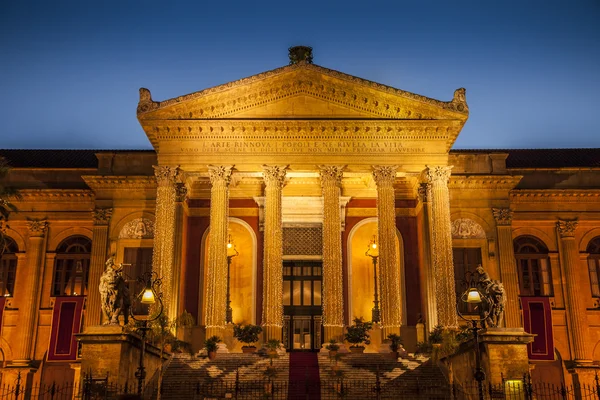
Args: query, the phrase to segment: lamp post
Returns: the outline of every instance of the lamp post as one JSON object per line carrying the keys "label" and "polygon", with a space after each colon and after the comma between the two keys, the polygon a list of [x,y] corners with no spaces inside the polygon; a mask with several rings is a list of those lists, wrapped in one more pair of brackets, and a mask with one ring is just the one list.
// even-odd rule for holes
{"label": "lamp post", "polygon": [[228,236],[227,251],[227,280],[226,303],[226,323],[232,323],[232,312],[230,294],[230,272],[231,260],[235,257],[239,255],[239,254],[231,237],[231,235]]}
{"label": "lamp post", "polygon": [[143,285],[142,291],[135,297],[134,301],[152,307],[158,302],[157,308],[154,316],[146,315],[145,318],[137,317],[132,313],[131,317],[135,320],[143,324],[135,330],[140,334],[142,346],[140,354],[138,367],[135,376],[138,381],[137,393],[141,398],[146,374],[144,363],[144,358],[146,350],[146,340],[147,332],[150,330],[149,323],[159,318],[163,311],[162,295],[159,291],[162,281],[155,272],[146,272],[136,280]]}
{"label": "lamp post", "polygon": [[457,304],[458,315],[470,324],[474,339],[475,347],[476,364],[474,377],[477,383],[479,400],[484,400],[484,391],[483,386],[486,376],[481,365],[481,359],[479,339],[479,331],[485,328],[485,321],[489,315],[490,299],[479,290],[479,282],[475,280],[475,274],[466,271],[464,283],[468,289],[464,291],[460,298],[463,303],[474,305],[478,311],[478,317],[473,317],[467,318],[461,313],[459,304]]}
{"label": "lamp post", "polygon": [[379,251],[375,235],[374,235],[370,242],[366,251],[365,255],[371,257],[373,262],[374,284],[374,306],[372,310],[372,322],[376,323],[380,322],[380,314],[378,294],[377,279],[377,262],[379,255]]}

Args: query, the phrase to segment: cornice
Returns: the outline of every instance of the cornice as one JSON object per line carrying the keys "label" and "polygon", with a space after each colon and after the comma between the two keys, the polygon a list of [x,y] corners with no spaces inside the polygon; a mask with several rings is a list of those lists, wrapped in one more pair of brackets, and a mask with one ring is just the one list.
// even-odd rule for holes
{"label": "cornice", "polygon": [[[403,110],[397,110],[388,103],[380,102],[376,99],[355,95],[344,90],[339,90],[341,86],[348,90],[366,88],[397,97],[411,100],[457,114],[465,120],[468,113],[464,89],[457,89],[451,101],[441,101],[405,91],[316,65],[301,62],[296,64],[286,66],[234,81],[211,88],[159,102],[153,101],[149,90],[140,88],[140,100],[138,106],[138,119],[144,119],[146,114],[150,114],[155,111],[186,102],[226,92],[230,92],[234,89],[251,85],[269,79],[275,79],[284,74],[299,71],[300,79],[284,80],[281,85],[262,90],[257,93],[245,94],[222,103],[215,102],[201,112],[197,117],[208,118],[217,118],[241,110],[248,109],[254,105],[280,99],[285,96],[300,93],[307,93],[330,100],[353,106],[382,115],[399,118],[408,117],[401,114]],[[336,78],[340,81],[337,85],[327,80],[321,79],[317,82],[313,82],[310,77],[316,73]]]}
{"label": "cornice", "polygon": [[488,189],[507,190],[511,190],[519,183],[523,176],[493,175],[473,175],[469,176],[453,175],[450,178],[448,185],[449,189]]}
{"label": "cornice", "polygon": [[91,199],[95,196],[92,190],[84,189],[22,189],[18,191],[23,200],[19,201],[30,201],[38,199],[46,201],[50,201],[54,199],[58,200],[71,199],[75,198],[79,199],[84,198]]}
{"label": "cornice", "polygon": [[127,190],[144,189],[156,189],[157,185],[155,176],[97,176],[87,175],[82,177],[88,186],[95,190],[106,189],[123,189]]}
{"label": "cornice", "polygon": [[512,190],[510,193],[510,197],[511,203],[539,203],[560,202],[579,203],[583,202],[588,203],[596,203],[600,202],[600,189],[578,190],[579,189],[549,190],[521,190]]}

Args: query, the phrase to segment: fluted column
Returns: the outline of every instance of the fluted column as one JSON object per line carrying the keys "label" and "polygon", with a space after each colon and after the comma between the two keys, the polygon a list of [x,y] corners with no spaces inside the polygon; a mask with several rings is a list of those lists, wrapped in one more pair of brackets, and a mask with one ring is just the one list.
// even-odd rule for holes
{"label": "fluted column", "polygon": [[172,315],[177,316],[184,310],[179,310],[181,294],[180,292],[181,284],[182,256],[183,236],[183,220],[184,216],[183,203],[185,201],[187,194],[187,189],[184,183],[177,183],[175,187],[176,192],[175,205],[174,232],[175,232],[174,243],[174,247],[173,264],[174,266],[172,298],[171,304],[172,308]]}
{"label": "fluted column", "polygon": [[430,183],[432,208],[431,219],[433,238],[433,252],[432,256],[436,280],[436,299],[438,323],[446,328],[456,328],[458,325],[456,307],[456,298],[453,259],[451,228],[448,182],[452,167],[444,166],[433,166],[427,168],[426,173]]}
{"label": "fluted column", "polygon": [[283,275],[282,260],[283,256],[282,241],[282,191],[286,174],[287,166],[263,166],[263,175],[265,183],[265,210],[263,275],[264,273],[262,318],[264,329],[264,340],[267,341],[271,339],[282,340],[283,312]]}
{"label": "fluted column", "polygon": [[374,166],[372,174],[377,187],[377,209],[378,221],[379,255],[378,263],[379,267],[379,284],[381,295],[381,322],[383,330],[382,337],[386,339],[389,334],[400,334],[402,305],[400,298],[400,276],[398,260],[396,249],[395,198],[393,183],[395,182],[397,166]]}
{"label": "fluted column", "polygon": [[585,340],[587,332],[586,310],[579,298],[580,293],[579,284],[577,277],[579,275],[578,268],[578,252],[574,237],[577,224],[577,220],[558,220],[557,227],[562,246],[562,257],[564,268],[564,275],[566,280],[567,308],[567,316],[570,327],[573,346],[573,357],[575,361],[583,361],[588,360]]}
{"label": "fluted column", "polygon": [[107,253],[109,229],[109,225],[113,210],[112,208],[95,208],[92,214],[94,223],[92,237],[92,246],[90,258],[90,266],[88,276],[88,286],[86,306],[85,327],[99,325],[101,322],[101,301],[99,289],[100,278],[104,270]]}
{"label": "fluted column", "polygon": [[522,327],[521,311],[519,305],[519,289],[517,268],[515,262],[514,249],[511,226],[513,213],[509,208],[492,208],[493,215],[496,221],[499,250],[499,257],[501,280],[504,286],[506,299],[504,318],[505,327],[510,328],[515,328]]}
{"label": "fluted column", "polygon": [[161,290],[163,295],[164,314],[171,319],[177,317],[173,312],[172,300],[173,302],[174,260],[175,226],[176,193],[175,184],[179,171],[179,167],[161,166],[154,166],[157,183],[154,246],[153,251],[153,269],[162,280]]}
{"label": "fluted column", "polygon": [[320,166],[320,173],[324,208],[323,213],[323,299],[322,306],[323,312],[324,342],[334,339],[338,342],[342,341],[344,322],[344,311],[343,296],[342,263],[341,223],[340,206],[340,191],[344,167],[336,166]]}
{"label": "fluted column", "polygon": [[47,221],[43,220],[32,220],[28,222],[29,236],[27,248],[27,277],[26,290],[20,294],[19,307],[18,336],[17,334],[18,345],[15,352],[13,364],[18,365],[27,365],[31,360],[31,356],[36,327],[35,325],[37,308],[39,293],[39,284],[42,273],[42,264],[44,257],[44,240],[48,225]]}
{"label": "fluted column", "polygon": [[210,224],[207,275],[206,336],[209,337],[214,335],[221,336],[226,322],[227,258],[227,239],[229,200],[229,187],[233,166],[209,166],[209,174],[211,185]]}
{"label": "fluted column", "polygon": [[436,280],[432,258],[434,242],[432,238],[431,207],[431,185],[428,183],[422,183],[419,190],[423,203],[423,220],[424,224],[423,235],[424,252],[423,256],[424,260],[424,276],[426,300],[426,313],[425,322],[428,330],[432,330],[437,324],[436,286]]}

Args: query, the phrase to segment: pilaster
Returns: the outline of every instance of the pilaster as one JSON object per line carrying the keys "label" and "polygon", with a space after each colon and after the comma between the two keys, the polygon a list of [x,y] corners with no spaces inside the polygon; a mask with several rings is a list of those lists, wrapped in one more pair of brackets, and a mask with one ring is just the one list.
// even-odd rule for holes
{"label": "pilaster", "polygon": [[88,284],[85,325],[85,328],[100,324],[102,315],[101,308],[101,301],[99,289],[100,278],[104,270],[107,254],[108,244],[109,226],[113,211],[113,208],[95,208],[92,213],[93,220],[92,247],[90,258],[90,267],[88,275]]}
{"label": "pilaster", "polygon": [[379,248],[379,285],[381,289],[382,335],[383,340],[390,334],[400,334],[402,305],[400,299],[400,281],[398,261],[396,246],[395,201],[394,189],[393,185],[395,181],[397,166],[374,166],[372,174],[377,187],[377,204]]}
{"label": "pilaster", "polygon": [[35,325],[37,308],[39,293],[39,284],[42,273],[41,269],[44,252],[44,246],[48,223],[46,220],[31,220],[27,222],[29,233],[27,252],[27,268],[28,272],[27,277],[26,289],[20,302],[18,346],[16,348],[13,365],[26,365],[30,364],[36,327]]}
{"label": "pilaster", "polygon": [[226,322],[227,259],[227,239],[229,200],[229,185],[231,181],[233,166],[209,166],[209,176],[211,184],[211,196],[210,219],[209,241],[207,275],[206,332],[207,338],[214,335],[221,336]]}
{"label": "pilaster", "polygon": [[265,183],[265,211],[264,234],[264,249],[263,272],[264,276],[263,295],[263,314],[264,338],[266,342],[271,339],[282,340],[283,312],[283,277],[282,260],[283,256],[282,241],[282,190],[285,180],[287,166],[265,166],[263,168],[263,175]]}
{"label": "pilaster", "polygon": [[176,317],[174,310],[176,310],[172,304],[175,300],[173,295],[174,269],[174,260],[175,226],[176,180],[179,173],[179,167],[161,166],[154,166],[157,185],[155,223],[155,230],[153,254],[153,269],[162,280],[162,289],[164,311],[168,318],[172,319]]}
{"label": "pilaster", "polygon": [[492,212],[496,222],[498,239],[499,257],[501,280],[505,288],[506,300],[505,311],[504,315],[505,319],[505,327],[510,328],[517,328],[522,327],[521,312],[519,308],[519,290],[517,270],[515,262],[511,223],[512,224],[513,211],[507,208],[492,208]]}
{"label": "pilaster", "polygon": [[435,273],[432,258],[433,253],[432,226],[431,217],[432,213],[431,194],[431,185],[428,183],[422,183],[419,192],[424,203],[423,212],[423,223],[424,221],[423,237],[424,259],[423,280],[425,284],[424,288],[426,301],[425,307],[426,313],[425,323],[429,332],[437,325],[436,285]]}
{"label": "pilaster", "polygon": [[343,341],[344,314],[343,293],[342,255],[340,203],[341,185],[344,166],[321,166],[320,171],[323,200],[323,308],[324,343],[334,338],[338,343]]}
{"label": "pilaster", "polygon": [[577,220],[559,220],[557,223],[557,229],[562,245],[562,258],[565,272],[566,288],[567,317],[570,327],[573,346],[573,356],[575,361],[589,361],[587,355],[585,338],[587,333],[586,311],[584,306],[579,299],[578,278],[578,270],[577,266],[579,257],[574,238],[577,225]]}
{"label": "pilaster", "polygon": [[446,166],[428,166],[426,173],[431,189],[432,214],[431,214],[433,250],[432,255],[436,280],[436,296],[438,323],[446,328],[456,328],[458,325],[456,307],[456,298],[453,259],[448,182],[452,167]]}

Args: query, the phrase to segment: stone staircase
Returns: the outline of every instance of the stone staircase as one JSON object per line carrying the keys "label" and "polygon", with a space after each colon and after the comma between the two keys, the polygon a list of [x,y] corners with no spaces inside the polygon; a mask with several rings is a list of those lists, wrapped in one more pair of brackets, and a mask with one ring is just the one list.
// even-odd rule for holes
{"label": "stone staircase", "polygon": [[[331,358],[326,354],[319,353],[318,358],[321,383],[321,399],[339,398],[341,392],[348,398],[372,398],[377,387],[381,388],[381,393],[391,393],[390,397],[383,398],[445,399],[451,391],[440,369],[426,357],[410,355],[399,359],[392,358],[388,355],[375,353],[357,354],[345,354],[336,360]],[[181,400],[191,398],[228,398],[236,390],[247,395],[238,398],[257,398],[264,395],[266,382],[265,372],[271,361],[266,357],[256,354],[220,353],[215,360],[187,355],[175,355],[164,372],[162,400]],[[280,390],[287,390],[289,374],[289,354],[282,354],[272,360],[276,375],[270,379],[279,383]],[[287,393],[280,393],[274,398],[287,398]],[[252,396],[255,390],[256,397]]]}

